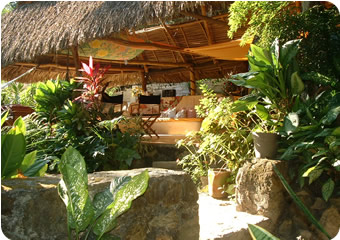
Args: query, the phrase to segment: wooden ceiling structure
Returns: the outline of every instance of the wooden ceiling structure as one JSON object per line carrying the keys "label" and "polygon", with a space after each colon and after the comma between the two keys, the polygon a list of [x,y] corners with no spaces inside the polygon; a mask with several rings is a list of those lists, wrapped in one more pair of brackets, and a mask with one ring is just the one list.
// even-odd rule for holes
{"label": "wooden ceiling structure", "polygon": [[[82,61],[88,63],[88,57],[79,56],[79,46],[83,43],[98,39],[107,41],[123,47],[142,49],[142,53],[129,60],[117,60],[94,58],[94,62],[102,66],[111,65],[105,79],[112,86],[118,86],[140,84],[145,88],[147,83],[164,83],[191,82],[191,88],[194,93],[196,80],[208,78],[222,78],[234,73],[247,71],[248,66],[247,61],[221,59],[189,52],[188,49],[231,42],[241,37],[245,29],[241,29],[232,39],[227,38],[228,24],[228,8],[231,2],[110,2],[110,4],[97,2],[58,2],[49,5],[44,2],[24,2],[15,10],[8,15],[2,16],[2,41],[1,78],[8,81],[22,74],[35,67],[32,72],[22,77],[17,81],[29,83],[51,79],[58,77],[63,78],[76,75]],[[89,11],[86,20],[93,24],[89,31],[80,32],[84,19],[72,19],[71,13],[72,7],[76,8],[79,3],[93,9]],[[116,28],[104,29],[109,22],[124,21]],[[115,8],[116,19],[109,19],[113,12],[107,12],[109,7]],[[140,39],[144,41],[133,41],[120,38],[121,35]],[[51,20],[56,26],[53,31],[43,24],[51,24]],[[42,11],[42,9],[47,12],[40,16],[33,15],[34,11]],[[52,20],[48,11],[59,12]],[[135,23],[125,22],[124,18],[135,18]],[[22,26],[22,24],[33,24],[36,20],[37,24],[32,30],[32,26]],[[63,22],[73,24],[73,28],[63,25]],[[44,39],[43,34],[52,34],[53,38],[49,35]],[[143,9],[133,9],[140,7],[142,3]],[[17,34],[12,31],[18,29]]]}

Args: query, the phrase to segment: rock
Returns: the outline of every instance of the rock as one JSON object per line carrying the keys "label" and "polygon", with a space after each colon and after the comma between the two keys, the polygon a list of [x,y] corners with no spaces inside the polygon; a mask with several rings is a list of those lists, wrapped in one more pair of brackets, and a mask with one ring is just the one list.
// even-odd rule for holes
{"label": "rock", "polygon": [[[340,227],[340,216],[339,212],[337,208],[333,206],[331,206],[331,207],[324,211],[319,221],[326,231],[332,238],[336,236],[338,234]],[[324,234],[319,231],[318,230],[318,235],[320,239],[328,239]]]}
{"label": "rock", "polygon": [[323,199],[318,197],[318,199],[317,197],[314,203],[311,207],[311,209],[318,210],[323,210],[327,208],[327,204]]}
{"label": "rock", "polygon": [[293,223],[291,219],[287,219],[285,220],[281,223],[279,227],[278,232],[281,236],[288,237],[290,236],[293,228]]}
{"label": "rock", "polygon": [[299,234],[301,236],[297,237],[302,240],[312,240],[313,235],[310,231],[306,230],[301,230]]}
{"label": "rock", "polygon": [[[148,169],[150,177],[148,188],[144,194],[133,202],[129,210],[118,218],[118,226],[109,234],[118,236],[122,239],[133,240],[156,239],[163,240],[186,239],[199,239],[198,198],[196,187],[189,176],[183,172],[152,168]],[[59,175],[50,177],[2,180],[1,202],[2,206],[1,221],[3,233],[10,239],[67,239],[67,224],[66,209],[64,204],[58,195],[56,187],[60,179]],[[92,199],[94,195],[108,187],[113,177],[138,174],[145,169],[136,169],[127,171],[112,171],[89,174],[89,192]]]}
{"label": "rock", "polygon": [[280,172],[286,175],[287,167],[285,162],[265,159],[255,159],[251,162],[245,163],[243,167],[241,167],[237,175],[236,182],[236,195],[237,209],[240,211],[244,211],[253,214],[259,214],[267,217],[272,220],[273,224],[276,224],[276,222],[285,209],[286,203],[285,197],[287,193],[273,169],[274,164],[278,168]]}

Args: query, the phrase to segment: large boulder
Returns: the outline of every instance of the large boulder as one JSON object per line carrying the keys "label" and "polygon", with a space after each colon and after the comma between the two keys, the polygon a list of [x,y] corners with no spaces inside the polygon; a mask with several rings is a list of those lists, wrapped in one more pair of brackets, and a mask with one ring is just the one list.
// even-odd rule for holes
{"label": "large boulder", "polygon": [[237,210],[268,217],[274,225],[285,209],[286,203],[286,191],[280,180],[274,171],[273,166],[277,166],[280,172],[286,175],[287,169],[285,162],[275,160],[261,159],[254,159],[246,163],[240,169],[237,175],[236,182],[236,190],[235,188],[237,206]]}
{"label": "large boulder", "polygon": [[[122,239],[140,240],[147,239],[199,239],[198,202],[198,195],[194,184],[189,176],[180,171],[174,171],[162,169],[155,169],[148,169],[150,177],[148,188],[144,194],[133,202],[130,210],[118,218],[118,226],[110,233],[118,236]],[[2,232],[10,239],[67,239],[67,226],[66,209],[64,204],[58,195],[56,187],[60,179],[60,176],[48,176],[50,177],[2,180],[1,199],[2,208],[1,217]],[[89,174],[89,190],[92,197],[97,193],[108,187],[113,177],[128,175],[132,176],[137,174],[145,169],[137,169],[126,171],[112,171]]]}

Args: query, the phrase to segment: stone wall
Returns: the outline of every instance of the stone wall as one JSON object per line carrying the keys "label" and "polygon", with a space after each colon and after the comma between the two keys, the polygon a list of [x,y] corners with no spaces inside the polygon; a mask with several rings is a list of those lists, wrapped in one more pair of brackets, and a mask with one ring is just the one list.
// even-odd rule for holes
{"label": "stone wall", "polygon": [[[262,159],[255,159],[246,163],[239,171],[236,181],[236,195],[237,209],[248,213],[266,216],[270,219],[270,224],[264,227],[282,240],[298,239],[311,240],[325,240],[328,238],[318,230],[308,219],[291,198],[274,171],[272,166],[276,165],[279,170],[285,177],[288,181],[287,170],[291,167],[287,162],[274,160]],[[329,234],[334,238],[340,230],[340,216],[339,212],[340,206],[340,198],[332,198],[327,202],[311,190],[310,186],[306,185],[302,190],[291,182],[291,186],[295,187],[295,191],[297,195]],[[322,187],[318,187],[319,194]]]}
{"label": "stone wall", "polygon": [[[162,169],[155,169],[149,168],[150,177],[149,186],[145,194],[134,201],[130,210],[118,218],[118,226],[110,233],[119,236],[125,240],[139,240],[148,239],[152,240],[199,239],[198,201],[198,195],[195,186],[189,176],[179,171],[174,171]],[[2,231],[9,239],[67,239],[67,223],[65,206],[59,197],[57,191],[56,186],[59,181],[59,176],[48,176],[50,177],[36,178],[2,180],[1,199],[2,208],[1,217]],[[112,171],[89,174],[89,190],[92,197],[98,192],[108,187],[113,177],[128,175],[132,176],[140,173],[144,169],[138,169],[127,171]]]}

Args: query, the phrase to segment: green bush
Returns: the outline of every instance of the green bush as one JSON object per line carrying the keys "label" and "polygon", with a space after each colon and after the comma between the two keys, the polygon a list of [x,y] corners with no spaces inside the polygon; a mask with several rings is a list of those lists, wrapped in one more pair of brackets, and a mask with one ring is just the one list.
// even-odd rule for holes
{"label": "green bush", "polygon": [[209,168],[215,166],[221,166],[229,169],[233,172],[229,183],[234,183],[238,170],[244,161],[253,157],[252,140],[251,142],[249,122],[241,113],[238,115],[232,112],[232,101],[227,97],[218,97],[204,83],[200,87],[204,96],[200,101],[200,105],[196,108],[198,116],[204,118],[200,131],[196,132],[192,132],[186,136],[187,137],[176,144],[179,147],[183,146],[190,152],[179,161],[185,171],[189,173],[197,184],[200,176],[206,176]]}

